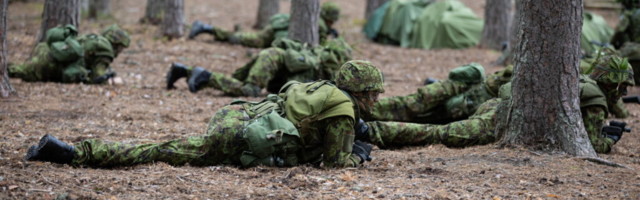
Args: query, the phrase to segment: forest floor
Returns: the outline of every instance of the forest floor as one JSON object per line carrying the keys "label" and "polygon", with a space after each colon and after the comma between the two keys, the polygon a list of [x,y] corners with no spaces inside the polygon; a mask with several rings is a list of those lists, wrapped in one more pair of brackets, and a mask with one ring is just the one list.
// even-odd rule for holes
{"label": "forest floor", "polygon": [[[286,168],[259,167],[247,169],[225,166],[199,167],[186,166],[176,167],[163,163],[157,163],[110,169],[76,168],[66,165],[24,161],[23,156],[30,145],[34,145],[42,135],[49,133],[66,142],[76,142],[90,138],[137,143],[159,142],[179,137],[199,135],[204,132],[208,120],[214,112],[234,99],[209,88],[195,94],[188,92],[185,81],[179,81],[177,90],[165,90],[165,74],[171,62],[180,62],[230,74],[260,50],[214,42],[211,37],[200,36],[194,40],[183,39],[168,41],[158,38],[158,27],[137,23],[144,13],[145,1],[111,0],[114,18],[96,21],[82,20],[80,33],[98,32],[111,23],[118,23],[132,34],[132,44],[112,63],[122,83],[106,85],[62,84],[54,83],[29,83],[16,79],[11,80],[19,96],[0,100],[0,199],[52,199],[59,197],[76,199],[376,199],[640,199],[640,104],[626,104],[632,116],[624,120],[635,130],[625,134],[609,154],[599,154],[601,158],[629,167],[619,168],[602,165],[565,155],[552,155],[521,149],[501,149],[491,145],[454,149],[439,145],[423,146],[389,150],[373,149],[374,160],[357,169],[320,169],[309,166]],[[337,28],[356,49],[354,58],[369,60],[381,68],[386,77],[386,92],[382,97],[410,94],[420,87],[425,77],[446,78],[449,69],[471,62],[481,63],[490,73],[503,67],[490,64],[500,56],[499,52],[476,48],[460,50],[433,50],[405,49],[371,43],[360,32],[364,17],[365,0],[353,1],[334,1],[344,8]],[[236,23],[247,30],[254,24],[257,0],[216,1],[190,0],[185,2],[186,21],[201,20],[230,30]],[[40,26],[42,3],[14,3],[9,6],[7,44],[10,62],[19,63],[28,58]],[[463,0],[481,18],[485,1]],[[598,11],[615,27],[618,13],[613,10]],[[289,1],[281,1],[282,12],[288,12]],[[630,95],[640,95],[640,88],[630,88]]]}

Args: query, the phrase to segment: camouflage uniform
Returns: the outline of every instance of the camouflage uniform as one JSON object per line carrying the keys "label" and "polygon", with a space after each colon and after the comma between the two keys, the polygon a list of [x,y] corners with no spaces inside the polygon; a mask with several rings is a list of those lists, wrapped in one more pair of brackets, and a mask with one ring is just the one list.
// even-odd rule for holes
{"label": "camouflage uniform", "polygon": [[[399,96],[382,99],[374,105],[370,116],[364,118],[369,121],[375,120],[382,121],[393,121],[437,124],[446,123],[466,118],[475,112],[479,105],[490,99],[497,97],[499,87],[505,83],[510,81],[513,66],[510,66],[502,70],[488,76],[481,84],[465,84],[464,82],[447,80],[430,84],[418,89],[417,93],[406,96]],[[480,65],[473,63],[467,66],[474,65],[481,67]]]}
{"label": "camouflage uniform", "polygon": [[[467,119],[442,125],[375,121],[366,123],[370,127],[369,136],[372,143],[384,148],[414,145],[442,144],[452,147],[463,147],[491,143],[497,139],[494,132],[495,126],[495,111],[500,108],[501,102],[508,102],[497,98],[485,102]],[[585,127],[592,145],[597,153],[609,153],[616,140],[601,132],[608,114],[608,107],[617,103],[627,85],[634,85],[632,74],[626,61],[613,58],[605,58],[594,66],[596,69],[590,70],[590,77],[580,74],[580,106]],[[510,84],[507,84],[500,89],[500,97],[510,97]],[[609,83],[619,87],[610,90],[602,89]],[[612,69],[605,66],[610,62],[615,64],[620,69]]]}
{"label": "camouflage uniform", "polygon": [[[360,100],[349,94],[363,92],[384,92],[381,72],[369,63],[362,61],[351,61],[342,66],[335,85],[328,81],[320,81],[308,83],[289,82],[278,96],[272,94],[262,102],[252,103],[242,102],[224,107],[213,116],[204,135],[185,138],[154,144],[128,144],[91,139],[76,143],[70,164],[81,166],[103,167],[126,166],[160,161],[175,165],[189,164],[199,166],[226,164],[247,167],[258,165],[277,166],[291,166],[306,163],[320,163],[325,167],[354,167],[360,165],[365,160],[352,149],[354,142],[354,122],[360,108],[355,103]],[[32,147],[26,157],[27,160],[57,161],[40,157],[35,154],[47,152],[34,152],[43,147]]]}
{"label": "camouflage uniform", "polygon": [[[249,47],[260,48],[264,48],[269,47],[271,43],[277,39],[288,37],[289,19],[290,19],[289,14],[276,14],[270,18],[270,24],[258,32],[235,32],[224,30],[218,27],[212,27],[211,33],[216,41],[229,42],[233,44],[238,44]],[[321,15],[318,21],[318,30],[320,43],[323,43],[327,38],[329,34],[337,35],[336,31],[329,26],[338,19],[340,9],[335,3],[327,2],[321,6]]]}
{"label": "camouflage uniform", "polygon": [[[70,83],[84,82],[87,83],[102,83],[106,80],[105,75],[109,75],[113,73],[109,65],[121,49],[129,45],[129,39],[128,34],[115,25],[112,25],[104,31],[102,35],[91,34],[82,36],[75,38],[76,33],[70,34],[59,39],[55,38],[56,31],[67,31],[66,28],[75,31],[75,27],[68,25],[67,26],[54,28],[48,31],[47,42],[39,43],[34,50],[34,55],[26,62],[20,65],[14,65],[9,67],[9,73],[11,77],[17,77],[27,81],[48,81]],[[66,54],[57,58],[53,55],[57,52],[51,50],[52,45],[57,45],[61,43],[59,40],[64,40],[65,44],[76,50],[83,56],[77,56]],[[116,52],[114,48],[119,48]]]}
{"label": "camouflage uniform", "polygon": [[611,40],[611,44],[617,49],[619,49],[622,57],[628,57],[630,63],[633,67],[635,76],[634,78],[636,82],[640,81],[640,10],[640,3],[636,0],[620,0],[619,2],[623,4],[624,9],[622,12],[621,19]]}
{"label": "camouflage uniform", "polygon": [[[305,82],[317,80],[333,80],[335,73],[343,63],[351,59],[351,48],[342,38],[328,40],[324,45],[312,49],[307,47],[301,47],[308,50],[305,59],[314,60],[306,69],[292,69],[289,60],[297,58],[295,53],[298,50],[286,49],[282,46],[268,48],[263,50],[254,58],[242,67],[236,70],[231,77],[227,75],[217,72],[211,72],[209,79],[203,86],[197,89],[209,87],[223,91],[226,95],[235,96],[255,96],[248,87],[257,87],[258,90],[265,88],[272,93],[277,93],[280,88],[288,81],[296,81]],[[193,67],[188,67],[187,80],[192,76]],[[282,39],[277,41],[288,40]]]}

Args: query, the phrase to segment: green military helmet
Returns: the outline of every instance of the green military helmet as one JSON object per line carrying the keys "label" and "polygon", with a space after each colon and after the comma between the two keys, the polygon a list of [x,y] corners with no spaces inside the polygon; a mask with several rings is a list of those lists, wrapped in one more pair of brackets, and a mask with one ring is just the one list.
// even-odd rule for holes
{"label": "green military helmet", "polygon": [[337,87],[345,90],[351,92],[384,92],[383,83],[384,82],[382,72],[372,64],[370,62],[361,60],[354,60],[344,63],[338,72],[335,80]]}
{"label": "green military helmet", "polygon": [[130,37],[128,33],[117,25],[113,24],[105,29],[102,33],[102,36],[106,37],[112,44],[113,45],[121,45],[127,48],[130,44]]}
{"label": "green military helmet", "polygon": [[601,84],[610,84],[614,85],[623,84],[634,85],[633,74],[633,70],[627,59],[619,56],[615,50],[610,48],[603,48],[598,54],[596,60],[592,63],[590,68],[587,72],[593,80]]}
{"label": "green military helmet", "polygon": [[324,20],[332,23],[338,21],[340,13],[340,7],[336,4],[332,2],[326,2],[322,4],[321,9],[320,17]]}

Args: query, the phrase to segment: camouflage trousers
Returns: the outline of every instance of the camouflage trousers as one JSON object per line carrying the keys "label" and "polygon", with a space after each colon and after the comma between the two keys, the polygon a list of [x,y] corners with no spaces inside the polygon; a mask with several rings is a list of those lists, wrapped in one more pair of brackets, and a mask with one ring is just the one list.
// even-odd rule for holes
{"label": "camouflage trousers", "polygon": [[[390,121],[413,122],[425,123],[435,121],[435,117],[441,117],[443,113],[437,111],[443,109],[444,109],[445,102],[453,97],[461,94],[470,88],[469,85],[459,82],[447,80],[437,82],[419,88],[417,92],[413,94],[405,96],[398,96],[381,99],[375,104],[371,112],[371,116],[364,118],[368,121],[378,120],[379,121]],[[429,116],[433,116],[433,118],[429,120]]]}
{"label": "camouflage trousers", "polygon": [[209,121],[208,128],[205,134],[201,136],[193,136],[160,143],[144,144],[129,144],[117,142],[109,142],[93,139],[83,141],[75,144],[75,148],[76,154],[72,162],[75,166],[108,167],[127,166],[155,162],[165,162],[172,165],[180,165],[189,164],[197,166],[207,166],[223,164],[227,164],[240,166],[240,156],[242,152],[248,148],[243,138],[243,129],[250,119],[248,115],[243,110],[241,105],[235,105],[233,106],[227,106],[218,111]]}
{"label": "camouflage trousers", "polygon": [[217,72],[211,72],[211,76],[205,87],[209,87],[223,91],[226,95],[235,96],[250,96],[245,93],[247,85],[258,87],[260,89],[266,88],[270,93],[277,93],[280,88],[287,82],[291,80],[295,80],[303,82],[317,79],[316,78],[313,72],[309,73],[308,72],[290,73],[287,69],[284,61],[285,51],[280,48],[270,48],[260,51],[257,57],[242,67],[238,69],[230,76]]}
{"label": "camouflage trousers", "polygon": [[90,72],[83,67],[84,62],[82,58],[75,61],[62,63],[54,60],[49,56],[49,46],[45,43],[39,43],[34,50],[34,54],[25,63],[9,66],[8,71],[10,77],[19,78],[25,81],[32,82],[40,81],[45,82],[51,81],[52,82],[75,83],[88,80],[87,75]]}
{"label": "camouflage trousers", "polygon": [[256,32],[234,32],[223,30],[219,28],[215,27],[213,30],[213,34],[216,41],[220,41],[227,42],[234,44],[238,44],[243,46],[257,48],[264,48],[269,47],[275,38],[273,30],[269,28],[266,28],[260,31]]}
{"label": "camouflage trousers", "polygon": [[443,144],[449,147],[465,147],[473,145],[481,145],[491,143],[496,140],[496,136],[494,132],[495,124],[496,110],[502,99],[492,99],[480,105],[474,114],[467,119],[442,125],[395,122],[374,121],[366,123],[370,127],[369,135],[372,143],[382,148],[390,148],[408,146],[438,144]]}

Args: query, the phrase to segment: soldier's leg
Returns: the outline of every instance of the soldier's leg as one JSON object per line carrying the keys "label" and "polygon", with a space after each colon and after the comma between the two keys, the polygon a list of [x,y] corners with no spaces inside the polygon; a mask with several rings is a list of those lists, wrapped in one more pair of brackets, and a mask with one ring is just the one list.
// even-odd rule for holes
{"label": "soldier's leg", "polygon": [[469,85],[461,82],[446,80],[424,86],[415,93],[407,96],[399,96],[381,99],[374,106],[371,112],[371,116],[366,118],[369,120],[415,122],[419,115],[426,114],[431,109],[441,104],[453,96],[460,94],[469,88]]}
{"label": "soldier's leg", "polygon": [[273,80],[279,71],[285,68],[284,59],[285,50],[278,48],[273,47],[271,48],[265,49],[260,52],[254,63],[249,70],[247,77],[244,81],[245,83],[254,85],[260,88],[266,88],[271,80]]}
{"label": "soldier's leg", "polygon": [[216,34],[216,40],[218,40],[218,35],[228,35],[224,41],[227,41],[233,44],[239,44],[243,46],[251,47],[256,48],[264,48],[269,47],[275,38],[273,30],[270,28],[266,28],[258,32],[236,32],[229,35],[229,33],[222,33]]}
{"label": "soldier's leg", "polygon": [[46,43],[39,43],[34,50],[33,56],[28,59],[25,63],[17,65],[12,65],[8,67],[8,72],[10,77],[20,78],[25,81],[48,81],[49,76],[53,76],[52,71],[53,66],[51,66],[53,61],[49,59],[48,55],[49,49]]}
{"label": "soldier's leg", "polygon": [[86,140],[76,144],[75,149],[76,154],[71,164],[78,166],[105,167],[128,166],[159,161],[168,163],[172,165],[183,165],[187,163],[194,165],[240,164],[239,159],[240,155],[246,146],[242,138],[242,130],[245,124],[249,119],[247,115],[241,111],[241,106],[227,106],[218,111],[210,121],[206,134],[202,136],[195,136],[154,144],[129,144],[113,142],[107,142],[99,140]]}
{"label": "soldier's leg", "polygon": [[386,148],[418,145],[443,144],[449,147],[466,147],[466,146],[487,144],[496,141],[494,132],[495,126],[495,115],[496,109],[501,101],[500,99],[493,99],[482,104],[474,114],[468,119],[441,125],[394,122],[383,122],[379,121],[367,122],[370,128],[369,134],[370,142],[382,148]]}

